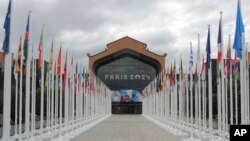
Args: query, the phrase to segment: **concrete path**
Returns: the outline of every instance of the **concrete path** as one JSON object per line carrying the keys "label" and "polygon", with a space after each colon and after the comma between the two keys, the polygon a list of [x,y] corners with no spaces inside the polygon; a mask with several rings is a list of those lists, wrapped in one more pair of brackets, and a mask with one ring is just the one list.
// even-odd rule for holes
{"label": "concrete path", "polygon": [[180,141],[180,139],[178,139],[153,123],[144,118],[143,116],[139,115],[112,115],[112,116],[101,123],[82,134],[76,138],[75,137],[75,141]]}

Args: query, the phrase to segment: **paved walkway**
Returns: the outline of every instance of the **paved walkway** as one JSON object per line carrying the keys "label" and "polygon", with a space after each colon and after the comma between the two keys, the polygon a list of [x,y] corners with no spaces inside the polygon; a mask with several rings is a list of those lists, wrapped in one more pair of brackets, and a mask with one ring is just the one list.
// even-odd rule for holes
{"label": "paved walkway", "polygon": [[92,128],[76,138],[75,137],[75,141],[179,141],[179,139],[178,139],[153,123],[144,118],[143,116],[139,115],[112,115],[112,116],[96,126]]}

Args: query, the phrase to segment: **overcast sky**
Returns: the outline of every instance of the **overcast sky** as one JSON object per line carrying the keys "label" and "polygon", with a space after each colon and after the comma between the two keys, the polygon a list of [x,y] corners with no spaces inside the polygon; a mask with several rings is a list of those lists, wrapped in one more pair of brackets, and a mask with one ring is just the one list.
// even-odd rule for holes
{"label": "overcast sky", "polygon": [[[55,40],[55,46],[57,51],[62,41],[63,45],[63,52],[69,49],[70,54],[78,58],[87,64],[87,53],[94,54],[104,50],[108,43],[123,37],[128,36],[138,40],[147,44],[149,50],[159,54],[167,53],[167,62],[171,62],[181,54],[185,60],[189,60],[190,47],[189,42],[193,42],[194,53],[196,53],[197,45],[197,35],[200,34],[201,42],[201,51],[205,53],[206,40],[207,36],[207,25],[211,24],[211,35],[212,57],[215,57],[217,53],[217,39],[219,19],[219,12],[223,11],[223,41],[226,47],[229,33],[232,35],[232,42],[234,37],[236,13],[237,4],[237,0],[124,0],[70,0],[13,0],[13,7],[12,46],[15,53],[18,43],[19,37],[24,34],[27,19],[28,11],[32,11],[30,27],[31,42],[37,50],[41,32],[42,24],[45,24],[44,48],[48,53],[53,37]],[[250,8],[250,0],[241,0],[243,21],[245,25],[246,35],[246,41],[249,42]],[[7,9],[8,0],[0,0],[0,26],[2,27]],[[4,31],[1,27],[0,32],[0,42],[2,47]]]}

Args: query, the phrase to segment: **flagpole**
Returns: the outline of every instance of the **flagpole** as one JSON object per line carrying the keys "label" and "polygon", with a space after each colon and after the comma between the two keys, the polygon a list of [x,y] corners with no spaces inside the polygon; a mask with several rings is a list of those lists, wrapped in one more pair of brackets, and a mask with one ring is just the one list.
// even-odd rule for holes
{"label": "flagpole", "polygon": [[[43,120],[44,114],[44,49],[42,49],[41,52],[42,52],[41,55],[41,61],[42,59],[41,66],[41,94],[40,92],[41,97],[40,110],[41,110],[40,113],[40,133],[42,136],[43,132],[43,128],[44,122],[43,124],[44,120],[43,122],[44,118]],[[43,24],[43,28],[44,30],[44,26]],[[51,81],[49,80],[48,80],[49,82]],[[46,120],[48,120],[47,118]]]}
{"label": "flagpole", "polygon": [[[63,97],[62,92],[62,86],[63,88],[62,81],[62,76],[63,78],[62,71],[62,66],[61,60],[59,65],[60,65],[60,75],[59,73],[60,77],[60,110],[59,108],[60,112],[59,111],[60,115],[59,121],[60,125],[60,131],[59,138],[62,134],[62,117],[63,119],[62,114],[62,95]],[[59,59],[62,60],[62,56],[58,56],[61,58]],[[62,47],[62,42],[61,45]]]}
{"label": "flagpole", "polygon": [[21,46],[21,60],[19,61],[21,61],[20,65],[21,63],[20,68],[20,80],[19,95],[19,140],[21,140],[22,128],[22,106],[23,108],[22,104],[22,100],[23,94],[22,96],[23,88],[23,84],[22,86],[23,82],[23,49]]}
{"label": "flagpole", "polygon": [[[16,80],[15,78],[16,83],[15,88],[16,88],[15,91],[15,131],[14,135],[16,138],[17,134],[17,110],[18,106],[17,108],[18,100],[18,72],[16,72],[16,71],[14,68],[15,76]],[[17,62],[18,59],[17,59],[15,63],[18,63]],[[15,67],[16,69],[16,66],[17,65],[19,64],[17,64],[15,65]]]}
{"label": "flagpole", "polygon": [[34,124],[35,115],[34,111],[35,105],[34,107],[34,102],[35,98],[34,100],[35,92],[36,92],[35,89],[35,84],[34,86],[35,80],[35,72],[34,68],[35,62],[33,58],[33,45],[32,48],[32,62],[31,66],[32,64],[31,69],[32,69],[31,80],[32,78],[31,87],[31,136],[33,136],[34,132],[34,128],[35,122]]}
{"label": "flagpole", "polygon": [[[12,49],[11,44],[11,28],[12,24],[11,20],[12,14],[12,8],[11,3],[12,5],[12,0],[10,0],[9,3],[8,10],[6,16],[5,22],[8,24],[4,25],[5,31],[5,39],[3,47],[6,47],[5,57],[4,62],[5,60],[4,67],[4,87],[3,106],[3,134],[2,140],[9,140],[10,134],[10,123],[11,105],[11,59],[12,61],[11,53]],[[5,52],[4,48],[3,49]]]}
{"label": "flagpole", "polygon": [[[193,61],[190,67],[190,93],[191,97],[190,95],[191,110],[191,125],[190,123],[191,127],[191,138],[193,138],[193,127],[194,129],[193,122],[193,70],[192,72],[193,68],[192,70]],[[192,53],[192,42],[190,42],[191,51]],[[193,60],[193,56],[191,53],[192,57],[192,62]]]}

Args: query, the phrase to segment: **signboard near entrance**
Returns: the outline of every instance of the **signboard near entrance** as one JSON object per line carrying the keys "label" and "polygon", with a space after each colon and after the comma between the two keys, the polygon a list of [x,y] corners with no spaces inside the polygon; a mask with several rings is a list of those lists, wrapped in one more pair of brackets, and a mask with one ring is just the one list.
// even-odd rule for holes
{"label": "signboard near entrance", "polygon": [[123,55],[122,57],[116,58],[108,63],[104,64],[97,68],[96,73],[99,78],[112,90],[114,91],[118,91],[121,89],[131,89],[136,90],[140,92],[154,79],[157,73],[157,71],[155,67],[151,64],[145,62],[130,55]]}

